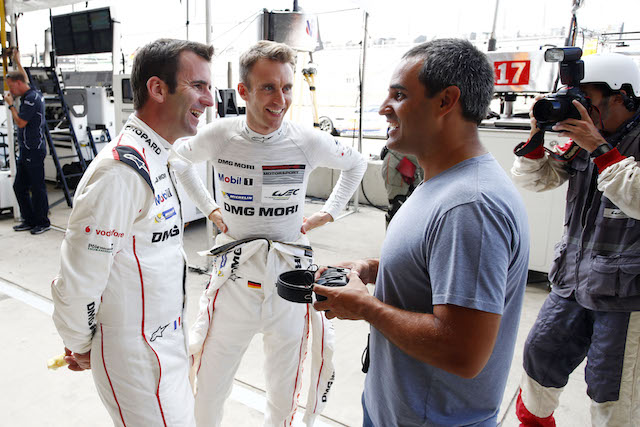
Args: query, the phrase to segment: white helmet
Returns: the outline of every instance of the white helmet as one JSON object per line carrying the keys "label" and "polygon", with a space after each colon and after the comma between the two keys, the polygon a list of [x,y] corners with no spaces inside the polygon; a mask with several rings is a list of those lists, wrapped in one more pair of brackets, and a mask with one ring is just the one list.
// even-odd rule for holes
{"label": "white helmet", "polygon": [[640,98],[640,70],[637,65],[631,57],[625,55],[614,53],[605,53],[584,56],[582,59],[584,62],[584,77],[580,83],[605,83],[613,90],[620,90],[623,84],[631,84],[635,98]]}

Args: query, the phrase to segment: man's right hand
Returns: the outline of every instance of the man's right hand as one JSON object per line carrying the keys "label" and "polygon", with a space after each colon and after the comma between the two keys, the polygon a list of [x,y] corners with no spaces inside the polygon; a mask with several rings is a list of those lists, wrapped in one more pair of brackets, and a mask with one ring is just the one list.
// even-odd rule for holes
{"label": "man's right hand", "polygon": [[[356,273],[364,284],[375,283],[377,275],[378,260],[368,259],[370,260],[362,260],[343,262],[332,265],[335,267],[342,267],[350,269],[352,273]],[[324,271],[329,267],[324,266],[319,268],[315,275],[315,280],[317,280]]]}
{"label": "man's right hand", "polygon": [[87,370],[91,369],[91,365],[90,358],[91,351],[84,353],[75,353],[65,347],[65,355],[64,359],[68,365],[68,369],[75,371],[80,371]]}
{"label": "man's right hand", "polygon": [[208,218],[215,224],[222,233],[226,233],[228,231],[228,227],[227,226],[224,222],[222,218],[222,214],[220,208],[217,208],[209,214]]}

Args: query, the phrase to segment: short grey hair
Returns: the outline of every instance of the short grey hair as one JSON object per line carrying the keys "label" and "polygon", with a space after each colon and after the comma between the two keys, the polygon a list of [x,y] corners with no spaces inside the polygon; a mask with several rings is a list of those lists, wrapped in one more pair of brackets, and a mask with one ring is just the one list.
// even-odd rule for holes
{"label": "short grey hair", "polygon": [[256,62],[261,59],[266,59],[286,64],[290,64],[295,71],[296,59],[296,51],[284,44],[265,40],[261,40],[246,51],[240,56],[239,65],[240,81],[249,87],[248,76]]}
{"label": "short grey hair", "polygon": [[460,101],[462,109],[462,114],[465,119],[479,123],[485,118],[493,95],[494,81],[494,71],[485,54],[476,49],[469,41],[461,39],[438,39],[415,46],[403,55],[403,59],[419,58],[423,61],[422,67],[419,72],[418,79],[426,87],[426,94],[429,99],[449,86],[456,86],[461,90]]}

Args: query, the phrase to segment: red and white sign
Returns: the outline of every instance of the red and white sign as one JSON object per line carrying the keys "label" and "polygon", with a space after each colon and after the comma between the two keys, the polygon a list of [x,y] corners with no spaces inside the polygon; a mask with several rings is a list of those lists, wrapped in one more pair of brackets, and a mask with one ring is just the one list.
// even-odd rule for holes
{"label": "red and white sign", "polygon": [[495,86],[506,86],[528,85],[530,78],[530,60],[523,60],[519,61],[499,61],[494,62],[495,81],[494,82]]}

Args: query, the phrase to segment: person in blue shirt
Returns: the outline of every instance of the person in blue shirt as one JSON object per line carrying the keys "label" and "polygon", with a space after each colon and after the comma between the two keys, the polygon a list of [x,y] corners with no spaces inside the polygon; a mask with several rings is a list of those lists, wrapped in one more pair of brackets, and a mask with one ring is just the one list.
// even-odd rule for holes
{"label": "person in blue shirt", "polygon": [[[370,325],[370,364],[363,395],[364,426],[495,426],[512,360],[526,283],[529,252],[529,226],[523,202],[507,174],[480,142],[477,126],[486,115],[493,92],[494,72],[484,55],[466,40],[440,39],[416,46],[405,54],[392,76],[387,96],[380,108],[380,114],[386,115],[390,128],[387,146],[402,153],[415,155],[424,171],[424,180],[396,213],[389,225],[380,258],[342,263],[352,270],[346,287],[314,286],[314,292],[328,298],[313,305],[318,310],[329,310],[326,316],[367,321]],[[369,295],[365,283],[376,283],[375,294]]]}
{"label": "person in blue shirt", "polygon": [[[10,92],[3,96],[9,106],[14,122],[18,128],[18,137],[19,153],[16,163],[16,174],[13,186],[15,194],[20,210],[23,222],[13,227],[15,231],[29,231],[33,234],[40,234],[50,229],[50,222],[48,218],[49,207],[44,172],[44,160],[46,156],[46,143],[44,133],[44,99],[42,93],[30,86],[26,73],[20,62],[20,56],[18,50],[13,50],[13,60],[19,70],[7,73],[7,83]],[[14,97],[21,97],[19,111],[14,104]]]}

